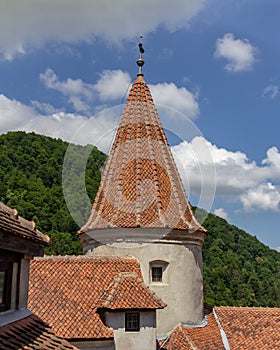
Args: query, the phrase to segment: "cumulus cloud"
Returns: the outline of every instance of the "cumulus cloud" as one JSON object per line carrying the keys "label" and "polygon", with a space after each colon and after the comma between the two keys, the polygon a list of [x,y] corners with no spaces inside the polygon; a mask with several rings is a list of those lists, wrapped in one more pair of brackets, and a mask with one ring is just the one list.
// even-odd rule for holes
{"label": "cumulus cloud", "polygon": [[88,84],[79,79],[73,79],[69,78],[64,81],[60,81],[59,79],[52,69],[48,68],[44,73],[40,74],[40,79],[46,87],[60,92],[68,98],[68,102],[72,104],[74,108],[77,112],[88,112],[90,109],[90,102],[97,97],[101,100],[104,101],[116,100],[122,98],[126,91],[130,83],[130,78],[129,74],[120,70],[107,70],[102,72],[99,79],[96,84]]}
{"label": "cumulus cloud", "polygon": [[227,221],[229,220],[228,213],[224,210],[226,209],[221,208],[217,208],[214,212],[214,214],[226,220]]}
{"label": "cumulus cloud", "polygon": [[199,106],[197,100],[197,95],[188,90],[184,87],[178,87],[173,83],[161,83],[154,85],[149,85],[151,92],[156,103],[164,105],[177,110],[184,114],[188,117],[192,119],[198,116],[199,112]]}
{"label": "cumulus cloud", "polygon": [[44,74],[40,74],[40,78],[43,83],[44,83],[46,87],[57,90],[61,92],[66,95],[81,95],[89,98],[91,95],[92,86],[83,82],[79,79],[74,80],[70,78],[63,82],[59,81],[58,78],[52,69],[47,69]]}
{"label": "cumulus cloud", "polygon": [[216,172],[216,197],[232,201],[239,202],[243,207],[245,211],[274,211],[279,211],[280,195],[277,185],[280,181],[280,151],[275,147],[271,147],[267,152],[266,158],[262,161],[261,165],[257,165],[255,161],[249,160],[246,154],[237,151],[233,152],[223,148],[219,148],[202,137],[196,137],[190,142],[185,141],[171,148],[178,165],[185,187],[195,195],[200,197],[201,186],[213,186],[214,177],[211,168],[214,167]]}
{"label": "cumulus cloud", "polygon": [[36,114],[34,110],[30,107],[23,104],[15,100],[11,100],[2,94],[0,96],[0,132],[3,133],[9,130],[21,130],[20,128],[24,127],[30,120],[36,118]]}
{"label": "cumulus cloud", "polygon": [[245,193],[240,196],[241,201],[246,212],[250,212],[262,210],[263,211],[267,211],[280,212],[280,192],[275,185],[269,182],[267,183],[261,184],[254,188],[250,189]]}
{"label": "cumulus cloud", "polygon": [[247,71],[251,69],[256,60],[257,53],[257,49],[250,43],[248,39],[240,39],[236,38],[232,33],[226,33],[223,37],[216,40],[216,49],[214,55],[217,58],[225,58],[228,62],[225,67],[226,70],[234,72]]}
{"label": "cumulus cloud", "polygon": [[279,87],[277,85],[271,84],[267,86],[263,89],[262,94],[263,97],[268,97],[272,99],[276,98],[278,96],[279,92]]}
{"label": "cumulus cloud", "polygon": [[130,85],[131,79],[128,73],[120,70],[104,70],[100,76],[100,78],[94,86],[95,91],[97,92],[99,97],[102,101],[107,100],[114,100],[122,98],[128,89],[129,85]]}
{"label": "cumulus cloud", "polygon": [[[34,132],[55,138],[60,138],[66,141],[73,142],[79,144],[85,144],[90,143],[95,145],[104,152],[108,152],[109,147],[112,139],[117,122],[117,118],[121,111],[117,109],[106,110],[96,116],[89,118],[83,115],[67,113],[61,111],[57,112],[51,109],[48,105],[42,107],[33,101],[33,106],[27,106],[15,100],[12,100],[3,95],[0,95],[0,132],[5,133],[9,131],[15,131],[22,130],[28,132]],[[42,110],[51,112],[43,114],[35,110],[39,108]],[[35,104],[36,108],[32,108]]]}
{"label": "cumulus cloud", "polygon": [[24,54],[31,48],[42,47],[46,42],[74,43],[82,40],[89,41],[99,36],[111,41],[117,42],[123,39],[130,39],[137,36],[144,30],[144,34],[153,31],[161,25],[171,30],[187,26],[191,18],[197,14],[203,7],[206,0],[174,0],[170,7],[170,1],[164,0],[149,1],[123,0],[118,1],[112,0],[84,0],[79,2],[75,0],[59,1],[51,0],[39,2],[35,0],[15,1],[3,0],[0,4],[0,52],[5,59],[12,60],[17,54]]}

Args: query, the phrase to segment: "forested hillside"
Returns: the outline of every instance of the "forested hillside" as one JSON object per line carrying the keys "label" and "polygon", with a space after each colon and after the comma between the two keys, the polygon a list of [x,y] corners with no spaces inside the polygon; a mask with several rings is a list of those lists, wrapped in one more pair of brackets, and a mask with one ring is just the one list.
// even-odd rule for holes
{"label": "forested hillside", "polygon": [[[45,250],[45,254],[82,254],[82,248],[76,233],[79,228],[72,219],[64,200],[62,185],[62,174],[64,157],[68,146],[68,143],[61,140],[43,136],[33,133],[27,134],[23,132],[10,132],[5,135],[0,135],[0,200],[11,207],[16,207],[20,215],[30,220],[34,220],[38,229],[47,234],[51,237],[52,247]],[[94,146],[88,160],[85,177],[88,194],[92,201],[95,195],[99,185],[101,176],[100,170],[107,157]],[[75,146],[72,150],[76,160],[85,153],[87,147]],[[79,201],[78,195],[74,200]],[[84,183],[84,178],[79,179]]]}
{"label": "forested hillside", "polygon": [[[82,254],[82,249],[76,233],[79,227],[75,223],[69,213],[64,200],[62,185],[62,175],[64,156],[68,146],[68,142],[34,134],[27,134],[23,132],[11,132],[5,135],[0,135],[0,200],[9,206],[17,208],[19,214],[30,220],[34,220],[41,231],[48,234],[51,238],[52,246],[46,250],[46,254]],[[212,214],[208,214],[207,218],[203,224],[209,232],[203,247],[204,271],[204,292],[206,302],[215,305],[274,306],[280,307],[280,254],[264,245],[254,237]],[[107,157],[93,146],[75,146],[72,151],[76,160],[92,148],[85,173],[86,189],[92,202],[99,185],[101,175],[100,171]],[[79,194],[75,198],[76,203],[80,203]],[[77,178],[77,182],[84,182],[84,178]],[[199,218],[201,211],[196,209],[196,214]]]}
{"label": "forested hillside", "polygon": [[[233,225],[228,224],[226,220],[209,213],[203,225],[209,232],[203,246],[204,289],[205,301],[213,305],[255,306],[280,306],[280,253],[271,249],[263,244],[255,237],[240,229]],[[196,209],[196,213],[199,219],[199,211]]]}

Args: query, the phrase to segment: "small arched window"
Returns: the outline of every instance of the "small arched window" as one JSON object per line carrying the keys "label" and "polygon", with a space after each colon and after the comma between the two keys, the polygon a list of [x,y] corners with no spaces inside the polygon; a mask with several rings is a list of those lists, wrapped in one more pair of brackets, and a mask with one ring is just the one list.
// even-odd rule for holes
{"label": "small arched window", "polygon": [[150,283],[153,284],[166,284],[168,283],[167,278],[167,274],[168,262],[160,260],[157,260],[150,262]]}

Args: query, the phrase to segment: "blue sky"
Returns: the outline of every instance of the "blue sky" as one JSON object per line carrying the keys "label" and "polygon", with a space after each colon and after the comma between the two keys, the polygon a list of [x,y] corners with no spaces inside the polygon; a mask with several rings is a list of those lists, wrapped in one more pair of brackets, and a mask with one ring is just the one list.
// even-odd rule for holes
{"label": "blue sky", "polygon": [[[225,218],[231,223],[246,230],[274,249],[280,249],[280,143],[279,139],[280,81],[279,0],[215,0],[131,1],[126,0],[43,1],[27,0],[23,1],[1,1],[0,9],[0,132],[4,133],[10,130],[27,130],[84,144],[91,142],[107,153],[129,86],[137,75],[138,43],[139,33],[143,33],[145,79],[150,87],[164,126],[184,141],[176,145],[170,137],[174,156],[177,161],[187,191],[193,204],[200,205]],[[216,173],[216,187],[212,184]]]}

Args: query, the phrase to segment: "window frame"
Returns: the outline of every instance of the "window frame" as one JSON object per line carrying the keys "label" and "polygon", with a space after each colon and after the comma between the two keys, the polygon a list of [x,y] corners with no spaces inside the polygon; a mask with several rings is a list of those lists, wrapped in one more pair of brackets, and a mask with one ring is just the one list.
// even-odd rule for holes
{"label": "window frame", "polygon": [[[157,285],[167,285],[169,277],[168,276],[168,268],[169,264],[167,261],[159,260],[154,260],[149,263],[149,270],[150,280],[150,284]],[[161,270],[161,280],[154,278],[154,272],[153,274],[154,269],[158,269],[160,268]]]}
{"label": "window frame", "polygon": [[[126,312],[125,315],[125,331],[128,332],[139,332],[140,330],[140,312],[138,311],[134,311],[132,312]],[[133,316],[136,316],[136,318],[135,320],[129,319]],[[132,325],[134,321],[135,325],[135,326]]]}
{"label": "window frame", "polygon": [[163,279],[163,267],[161,266],[151,266],[151,279],[152,283],[162,283]]}

